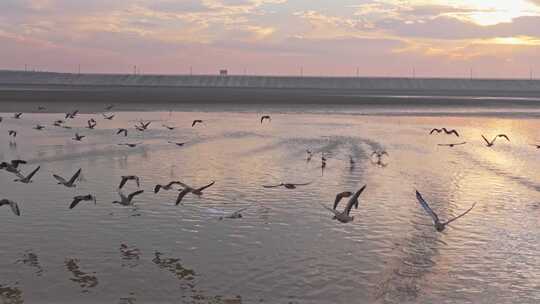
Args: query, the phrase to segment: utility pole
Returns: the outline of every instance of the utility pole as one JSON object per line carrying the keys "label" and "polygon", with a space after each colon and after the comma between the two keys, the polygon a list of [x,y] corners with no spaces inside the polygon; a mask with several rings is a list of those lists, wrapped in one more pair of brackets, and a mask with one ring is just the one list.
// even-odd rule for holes
{"label": "utility pole", "polygon": [[357,67],[356,70],[356,77],[359,77],[359,67]]}
{"label": "utility pole", "polygon": [[303,77],[303,67],[300,67],[300,76]]}
{"label": "utility pole", "polygon": [[473,70],[474,69],[470,68],[470,80],[473,80]]}
{"label": "utility pole", "polygon": [[530,80],[532,81],[534,79],[533,74],[533,70],[531,66],[530,71]]}
{"label": "utility pole", "polygon": [[413,66],[412,75],[413,79],[416,79],[416,72],[414,67]]}
{"label": "utility pole", "polygon": [[137,73],[137,66],[135,65],[134,64],[133,69],[134,72],[133,72],[135,76]]}

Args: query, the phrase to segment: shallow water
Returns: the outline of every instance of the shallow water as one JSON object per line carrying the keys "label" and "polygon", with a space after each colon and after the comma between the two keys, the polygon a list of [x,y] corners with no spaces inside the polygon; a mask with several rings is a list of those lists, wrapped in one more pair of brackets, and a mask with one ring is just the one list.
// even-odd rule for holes
{"label": "shallow water", "polygon": [[[25,302],[135,303],[162,302],[191,303],[435,303],[516,303],[538,303],[540,299],[540,256],[540,175],[539,150],[527,145],[540,139],[538,120],[514,117],[432,115],[428,116],[323,114],[273,113],[271,123],[260,124],[256,113],[190,111],[186,112],[117,112],[114,121],[105,121],[100,114],[83,114],[68,122],[72,130],[50,126],[64,114],[26,114],[18,121],[4,113],[0,128],[0,160],[26,159],[25,173],[41,164],[32,184],[14,183],[12,174],[0,170],[1,197],[18,201],[23,215],[16,218],[7,207],[0,208],[0,302],[14,303]],[[355,190],[367,183],[353,222],[345,225],[332,220],[330,213],[319,204],[332,205],[336,192]],[[415,199],[414,190],[418,188],[443,220],[477,203],[477,207],[442,233],[437,233]],[[134,207],[113,205],[121,175],[139,174],[144,193],[136,198]],[[174,206],[177,191],[152,192],[154,185],[178,179],[195,186],[217,181],[199,197],[187,195],[182,205]],[[74,190],[57,185],[51,174],[70,176],[81,167],[83,179]],[[507,132],[512,142],[499,141],[492,149],[484,147],[480,134],[491,135]],[[429,129],[438,125],[459,129],[461,139],[440,135],[428,136]],[[370,160],[371,151],[383,149],[390,154],[386,167],[376,166]],[[97,204],[84,202],[72,210],[67,209],[74,195],[96,194]],[[283,182],[313,182],[296,189],[266,189],[261,185]],[[154,121],[147,132],[136,132],[132,127],[141,118]],[[244,207],[243,218],[222,220],[218,218]],[[463,140],[470,143],[452,149],[436,145]],[[99,122],[96,130],[85,130],[86,120],[93,117]],[[131,127],[127,138],[114,134],[117,127]],[[329,163],[323,172],[320,167],[320,152],[325,152]],[[15,146],[6,134],[11,129],[19,131]],[[136,149],[116,145],[123,142],[143,142]],[[82,142],[71,141],[75,131],[87,136]],[[43,132],[31,129],[37,122],[48,125]],[[168,140],[188,142],[183,148],[168,144]],[[203,119],[205,124],[191,128],[192,119]],[[306,148],[318,153],[307,163]],[[125,194],[138,189],[128,181]],[[352,169],[348,163],[351,154],[357,162]],[[178,126],[171,132],[161,124]]]}

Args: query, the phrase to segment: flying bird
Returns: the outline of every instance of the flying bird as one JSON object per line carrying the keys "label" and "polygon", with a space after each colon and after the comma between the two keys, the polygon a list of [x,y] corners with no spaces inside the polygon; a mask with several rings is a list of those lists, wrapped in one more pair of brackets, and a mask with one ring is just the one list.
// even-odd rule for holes
{"label": "flying bird", "polygon": [[492,147],[494,144],[497,138],[502,137],[500,138],[504,138],[508,141],[510,141],[509,137],[507,135],[503,134],[498,134],[500,135],[496,135],[490,142],[484,135],[481,135],[485,142],[487,147]]}
{"label": "flying bird", "polygon": [[73,209],[75,207],[82,201],[93,201],[95,205],[96,203],[96,198],[94,195],[88,194],[89,195],[84,195],[76,196],[74,197],[72,202],[69,207],[69,209]]}
{"label": "flying bird", "polygon": [[180,147],[180,146],[184,146],[185,144],[185,142],[174,142],[168,141],[169,144],[173,144]]}
{"label": "flying bird", "polygon": [[181,185],[186,189],[190,189],[190,192],[194,194],[199,196],[203,194],[202,191],[214,185],[216,181],[212,181],[212,182],[206,185],[199,188],[195,188],[188,185],[184,183],[180,182]]}
{"label": "flying bird", "polygon": [[9,130],[8,133],[9,136],[13,138],[15,138],[17,135],[17,131],[11,130]]}
{"label": "flying bird", "polygon": [[28,175],[27,176],[23,176],[20,172],[15,174],[19,177],[18,178],[13,181],[28,184],[32,182],[31,180],[34,175],[39,171],[40,167],[39,165],[38,167]]}
{"label": "flying bird", "polygon": [[116,116],[114,115],[115,114],[107,115],[103,113],[102,112],[102,117],[103,115],[104,119],[111,120]]}
{"label": "flying bird", "polygon": [[39,124],[37,124],[33,129],[40,131],[45,128],[45,127]]}
{"label": "flying bird", "polygon": [[269,121],[270,123],[271,121],[271,117],[268,115],[264,115],[266,116],[262,116],[260,120],[261,125],[265,119]]}
{"label": "flying bird", "polygon": [[42,106],[38,106],[38,110],[41,111],[46,110],[46,107]]}
{"label": "flying bird", "polygon": [[140,180],[138,176],[132,175],[128,175],[130,176],[121,176],[121,181],[119,185],[118,189],[122,189],[127,182],[127,181],[132,180],[136,181],[137,187],[140,187]]}
{"label": "flying bird", "polygon": [[[365,189],[367,185],[365,185],[351,196],[346,206],[342,212],[337,211],[336,209],[339,202],[335,203],[333,209],[321,204],[324,208],[332,212],[334,215],[333,219],[340,221],[342,223],[346,223],[350,222],[354,220],[354,216],[350,216],[350,212],[353,207],[358,208],[359,203],[358,199],[361,194]],[[336,196],[336,201],[340,195],[347,195],[347,192],[342,192]],[[341,200],[341,196],[340,198],[339,200]]]}
{"label": "flying bird", "polygon": [[115,105],[109,105],[104,108],[106,111],[110,111],[114,106]]}
{"label": "flying bird", "polygon": [[263,185],[264,188],[270,188],[283,187],[287,189],[296,189],[298,185],[299,186],[303,186],[311,184],[313,182],[310,182],[306,183],[282,183],[275,185]]}
{"label": "flying bird", "polygon": [[57,120],[55,121],[54,121],[53,125],[57,127],[62,127],[62,123],[63,124],[66,122],[63,120]]}
{"label": "flying bird", "polygon": [[418,201],[422,207],[428,214],[432,219],[434,223],[435,228],[438,232],[442,232],[446,227],[447,225],[456,220],[462,217],[468,213],[475,207],[476,203],[475,203],[466,211],[460,215],[453,218],[445,222],[441,222],[437,214],[432,210],[428,204],[423,198],[421,194],[417,191],[416,192],[416,196]]}
{"label": "flying bird", "polygon": [[80,111],[76,110],[75,111],[69,112],[65,114],[65,119],[74,119],[78,113]]}
{"label": "flying bird", "polygon": [[540,144],[531,144],[531,146],[533,146],[537,148],[538,149],[540,149]]}
{"label": "flying bird", "polygon": [[14,113],[13,118],[16,119],[20,119],[22,117],[23,113]]}
{"label": "flying bird", "polygon": [[83,141],[81,140],[87,136],[80,135],[77,133],[76,133],[74,138],[72,138],[73,140],[78,141]]}
{"label": "flying bird", "polygon": [[91,119],[87,121],[87,128],[89,129],[93,129],[97,126],[97,122],[92,118]]}
{"label": "flying bird", "polygon": [[171,190],[173,185],[183,186],[182,185],[182,183],[178,181],[172,181],[165,185],[157,184],[154,188],[154,193],[158,194],[157,193],[161,190],[159,189],[167,190],[165,191]]}
{"label": "flying bird", "polygon": [[60,176],[55,174],[53,174],[53,177],[59,182],[57,183],[67,187],[70,188],[76,187],[75,183],[78,179],[80,175],[82,170],[81,169],[77,169],[79,170],[68,180],[67,180]]}
{"label": "flying bird", "polygon": [[140,131],[144,131],[144,130],[148,129],[148,128],[151,123],[151,121],[146,122],[146,123],[142,121],[140,121],[138,126],[137,124],[135,127],[136,128]]}
{"label": "flying bird", "polygon": [[198,120],[193,120],[192,125],[193,128],[197,123],[203,123],[203,120],[196,119]]}
{"label": "flying bird", "polygon": [[438,146],[444,146],[451,147],[451,148],[455,146],[464,145],[468,143],[466,142],[462,142],[460,143],[443,144],[438,144]]}
{"label": "flying bird", "polygon": [[179,194],[175,203],[176,207],[181,202],[185,195],[189,193],[200,196],[203,194],[202,191],[210,187],[215,184],[215,181],[211,182],[211,183],[196,189],[192,187],[181,182],[179,183],[185,188],[181,190],[180,190]]}
{"label": "flying bird", "polygon": [[122,192],[119,192],[119,193],[121,200],[119,201],[114,201],[111,203],[115,204],[119,204],[125,206],[133,205],[132,201],[134,197],[143,193],[144,193],[144,190],[139,190],[130,194],[126,197]]}
{"label": "flying bird", "polygon": [[127,146],[131,148],[137,147],[137,146],[141,144],[142,143],[122,143],[117,145],[122,146]]}
{"label": "flying bird", "polygon": [[5,205],[9,205],[12,211],[15,215],[20,216],[20,210],[17,203],[11,200],[6,199],[2,199],[1,201],[0,199],[0,207]]}
{"label": "flying bird", "polygon": [[177,127],[170,126],[163,124],[162,126],[169,130],[173,130]]}
{"label": "flying bird", "polygon": [[431,130],[429,134],[431,135],[432,134],[435,132],[439,133],[443,132],[448,135],[453,134],[457,137],[459,137],[460,136],[458,132],[455,129],[449,130],[445,128],[440,129],[436,128],[435,128]]}
{"label": "flying bird", "polygon": [[124,128],[119,128],[116,133],[116,135],[122,134],[123,133],[125,137],[128,135],[128,130]]}

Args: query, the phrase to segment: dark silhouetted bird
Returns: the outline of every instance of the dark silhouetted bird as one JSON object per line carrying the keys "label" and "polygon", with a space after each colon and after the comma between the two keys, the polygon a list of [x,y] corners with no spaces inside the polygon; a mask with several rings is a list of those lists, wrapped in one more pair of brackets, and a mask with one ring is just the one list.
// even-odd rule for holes
{"label": "dark silhouetted bird", "polygon": [[53,174],[53,176],[58,182],[58,184],[61,184],[69,188],[71,188],[76,187],[75,183],[78,179],[80,175],[82,170],[81,169],[77,169],[79,170],[68,180],[67,180],[60,176],[55,174]]}

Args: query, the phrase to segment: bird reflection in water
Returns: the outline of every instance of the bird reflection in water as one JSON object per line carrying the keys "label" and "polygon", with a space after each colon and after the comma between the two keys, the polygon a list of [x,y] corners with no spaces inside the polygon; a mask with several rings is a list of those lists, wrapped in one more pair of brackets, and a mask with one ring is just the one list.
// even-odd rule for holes
{"label": "bird reflection in water", "polygon": [[83,290],[83,292],[88,292],[88,289],[96,287],[99,283],[97,277],[92,274],[84,273],[86,272],[81,271],[79,265],[79,259],[69,258],[64,262],[66,269],[74,276],[70,278],[70,280],[79,284],[79,285]]}
{"label": "bird reflection in water", "polygon": [[24,303],[22,290],[17,287],[6,286],[1,284],[0,285],[0,303],[13,304],[15,304]]}
{"label": "bird reflection in water", "polygon": [[137,266],[140,259],[141,252],[138,248],[134,247],[130,247],[122,242],[119,249],[122,261],[122,267],[126,267],[133,268]]}
{"label": "bird reflection in water", "polygon": [[42,275],[44,270],[43,269],[39,262],[39,260],[38,255],[33,252],[29,250],[24,253],[22,258],[16,261],[16,263],[20,263],[31,267],[36,269],[35,273],[38,277]]}

